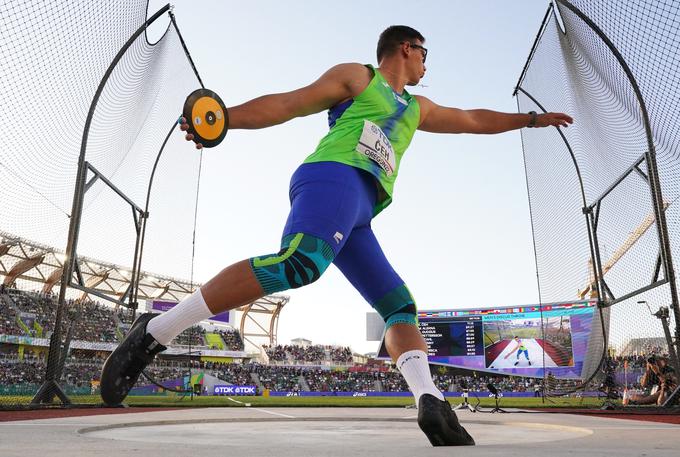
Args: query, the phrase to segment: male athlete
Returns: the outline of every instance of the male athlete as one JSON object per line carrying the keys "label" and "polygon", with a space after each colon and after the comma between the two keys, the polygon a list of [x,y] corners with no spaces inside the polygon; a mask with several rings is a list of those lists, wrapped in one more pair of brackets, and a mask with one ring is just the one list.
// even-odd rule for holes
{"label": "male athlete", "polygon": [[[417,422],[433,445],[473,445],[474,441],[458,421],[449,404],[433,383],[429,369],[426,344],[418,329],[415,302],[404,282],[392,268],[382,251],[371,227],[371,220],[390,204],[401,158],[417,129],[438,133],[497,133],[528,127],[566,126],[573,121],[568,115],[557,113],[510,114],[478,109],[468,111],[440,106],[424,97],[411,95],[404,87],[417,85],[425,73],[427,52],[422,34],[407,26],[391,26],[381,34],[377,46],[379,68],[355,63],[340,64],[330,69],[312,84],[292,92],[266,95],[228,109],[229,127],[233,129],[259,129],[327,110],[330,130],[292,177],[290,189],[291,210],[284,228],[280,252],[243,260],[227,267],[172,309],[161,315],[146,313],[138,317],[125,339],[106,361],[102,371],[101,394],[106,404],[117,405],[124,399],[143,369],[172,339],[186,328],[213,315],[247,304],[265,295],[307,285],[318,279],[331,263],[335,264],[351,283],[385,320],[387,350],[411,389],[419,409]],[[187,133],[186,140],[194,140],[193,135]],[[188,129],[183,120],[182,130]]]}
{"label": "male athlete", "polygon": [[514,341],[516,345],[503,359],[508,359],[512,354],[516,352],[516,356],[517,360],[514,364],[516,367],[520,361],[520,355],[524,354],[529,366],[533,365],[532,364],[529,357],[528,349],[522,340],[518,336],[514,336]]}

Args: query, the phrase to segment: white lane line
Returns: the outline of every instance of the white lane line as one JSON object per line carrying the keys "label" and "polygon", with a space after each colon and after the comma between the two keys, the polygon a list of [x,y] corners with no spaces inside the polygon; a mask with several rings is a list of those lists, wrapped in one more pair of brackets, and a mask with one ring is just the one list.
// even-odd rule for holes
{"label": "white lane line", "polygon": [[415,415],[411,415],[413,416],[407,416],[401,418],[403,419],[415,419],[419,416]]}
{"label": "white lane line", "polygon": [[250,407],[251,405],[251,403],[245,403],[234,399],[230,397],[227,397],[227,399],[238,404],[241,404],[245,406],[246,407]]}
{"label": "white lane line", "polygon": [[295,418],[295,416],[288,415],[271,411],[270,411],[263,409],[251,407],[250,409],[262,412],[269,414],[275,415],[287,418]]}

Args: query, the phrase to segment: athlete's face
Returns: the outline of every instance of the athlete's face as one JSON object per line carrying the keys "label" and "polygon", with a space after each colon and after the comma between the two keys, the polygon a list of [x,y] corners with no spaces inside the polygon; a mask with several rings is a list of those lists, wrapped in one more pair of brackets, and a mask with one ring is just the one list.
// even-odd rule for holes
{"label": "athlete's face", "polygon": [[428,51],[420,40],[411,40],[413,41],[403,43],[402,46],[404,46],[407,51],[408,58],[409,78],[408,85],[412,86],[418,84],[423,77],[426,71],[425,63]]}

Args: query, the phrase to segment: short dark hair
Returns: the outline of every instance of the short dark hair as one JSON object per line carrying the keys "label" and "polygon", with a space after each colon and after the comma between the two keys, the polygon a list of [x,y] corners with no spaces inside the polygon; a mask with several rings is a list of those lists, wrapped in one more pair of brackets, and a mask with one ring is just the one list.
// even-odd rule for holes
{"label": "short dark hair", "polygon": [[384,30],[380,35],[377,47],[377,58],[378,64],[382,59],[382,58],[393,53],[401,42],[414,40],[418,40],[424,43],[425,39],[418,31],[410,27],[403,25],[393,25]]}

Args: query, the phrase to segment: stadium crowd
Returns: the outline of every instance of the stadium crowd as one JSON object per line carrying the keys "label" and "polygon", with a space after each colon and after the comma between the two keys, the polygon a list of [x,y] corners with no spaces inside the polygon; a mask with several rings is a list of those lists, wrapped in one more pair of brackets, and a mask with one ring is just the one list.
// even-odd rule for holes
{"label": "stadium crowd", "polygon": [[[365,392],[406,392],[408,388],[401,374],[395,370],[385,371],[381,370],[369,371],[331,370],[308,366],[279,366],[250,363],[186,362],[158,359],[146,371],[158,382],[170,381],[186,376],[190,370],[210,374],[229,383],[239,385],[257,385],[260,391],[264,389],[279,391]],[[492,383],[504,391],[522,392],[531,390],[538,381],[527,378],[483,376],[466,376],[446,374],[439,374],[435,372],[432,377],[441,391],[460,391],[467,389],[474,391],[487,391],[487,383]],[[14,385],[21,384],[38,384],[42,381],[46,367],[43,359],[27,356],[22,360],[16,357],[5,354],[0,356],[0,378],[4,384]],[[69,357],[66,361],[61,382],[70,387],[87,387],[98,381],[102,363],[100,357],[82,358]],[[149,384],[148,379],[142,378],[137,382],[139,386]]]}
{"label": "stadium crowd", "polygon": [[297,363],[319,363],[325,361],[337,363],[351,363],[353,359],[350,347],[344,347],[325,345],[312,345],[308,346],[296,345],[278,345],[271,347],[263,344],[263,348],[268,356],[270,362]]}
{"label": "stadium crowd", "polygon": [[186,329],[177,336],[171,343],[172,345],[185,346],[203,346],[206,344],[204,339],[206,332],[204,328],[199,325],[195,325]]}
{"label": "stadium crowd", "polygon": [[[29,292],[6,288],[0,298],[0,334],[48,338],[51,333],[57,307],[56,298],[53,294],[45,294],[37,291]],[[125,309],[116,309],[91,300],[79,301],[69,300],[64,318],[64,332],[71,331],[71,340],[101,343],[117,343],[119,339],[127,330],[131,321],[130,312]],[[205,340],[206,330],[198,325],[185,330],[173,340],[172,345],[189,346],[208,346]],[[242,339],[238,331],[226,331],[216,330],[224,342],[226,351],[243,351],[244,347]]]}
{"label": "stadium crowd", "polygon": [[[230,384],[243,385],[256,385],[260,393],[265,389],[277,391],[364,392],[407,392],[408,388],[401,374],[387,365],[356,365],[351,367],[341,366],[331,369],[327,367],[304,365],[265,365],[257,363],[227,363],[180,360],[169,358],[159,358],[146,371],[158,382],[175,380],[199,371],[212,375]],[[445,392],[486,392],[490,383],[503,392],[533,392],[537,397],[543,390],[543,379],[503,376],[459,374],[444,373],[442,368],[432,366],[432,376],[438,388]],[[46,368],[44,359],[31,352],[26,352],[22,360],[14,353],[0,352],[0,386],[23,386],[34,388],[42,382]],[[95,388],[106,353],[96,353],[92,351],[74,350],[66,360],[60,383],[66,387]],[[560,380],[548,375],[546,388],[551,394],[568,393],[581,389],[597,392],[598,388],[594,383],[584,387],[579,380]],[[636,375],[636,379],[630,378],[627,387],[631,389],[638,387],[642,371]],[[627,360],[632,364],[641,362],[638,355],[617,359],[621,362]],[[624,388],[622,381],[614,386],[621,398]],[[148,385],[149,381],[143,377],[138,382],[138,386]]]}
{"label": "stadium crowd", "polygon": [[216,331],[221,337],[225,344],[228,350],[243,351],[244,349],[244,343],[241,337],[240,332],[236,330],[229,331],[221,330]]}
{"label": "stadium crowd", "polygon": [[[172,380],[186,376],[189,370],[201,370],[226,382],[241,385],[257,385],[259,390],[345,392],[401,392],[409,390],[400,372],[378,361],[352,366],[353,356],[349,347],[321,345],[292,345],[263,346],[270,364],[201,362],[167,358],[160,358],[146,370],[159,382]],[[11,335],[49,338],[56,308],[55,296],[6,288],[0,296],[0,335]],[[112,308],[93,301],[69,301],[64,318],[66,334],[71,334],[71,339],[96,343],[114,343],[129,326],[129,312]],[[490,383],[503,392],[538,392],[543,390],[542,379],[502,376],[452,374],[434,366],[431,373],[439,390],[454,392],[468,391],[484,392]],[[8,345],[0,345],[0,385],[8,386],[41,384],[45,373],[44,352],[28,350],[20,355]],[[641,379],[649,367],[650,355],[663,355],[662,347],[645,346],[643,351],[607,358],[611,388],[621,394],[625,388],[642,390]],[[60,383],[73,387],[88,387],[97,385],[102,364],[108,352],[80,349],[72,349],[65,363]],[[224,349],[243,352],[244,344],[238,331],[209,330],[197,325],[184,331],[170,344],[179,346],[214,347],[216,337],[224,342]],[[548,392],[570,392],[582,387],[579,380],[558,380],[549,374],[546,387]],[[137,385],[148,385],[148,380],[141,378]],[[208,344],[208,335],[213,342]]]}
{"label": "stadium crowd", "polygon": [[248,364],[205,362],[203,367],[207,372],[229,383],[237,385],[251,385],[254,381],[251,372],[251,366]]}
{"label": "stadium crowd", "polygon": [[377,383],[384,372],[362,372],[340,371],[332,371],[316,369],[309,369],[304,374],[305,379],[311,391],[344,392],[358,391],[363,392],[368,392],[381,391],[381,386]]}
{"label": "stadium crowd", "polygon": [[298,367],[284,367],[254,364],[250,364],[251,373],[255,373],[261,384],[262,389],[267,389],[279,391],[297,391],[301,390],[300,382],[300,378],[304,373],[304,368]]}

